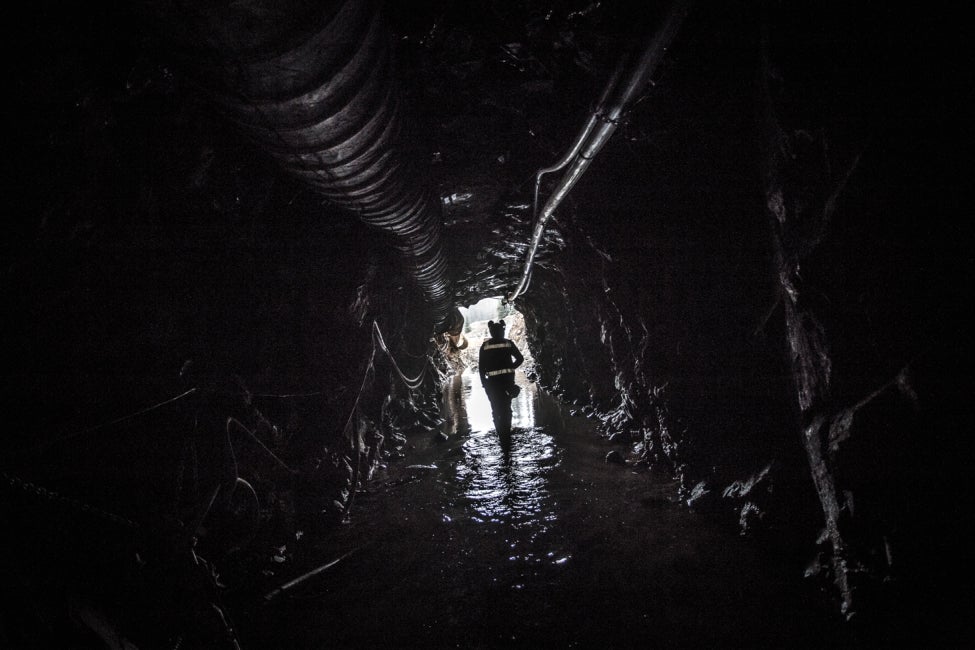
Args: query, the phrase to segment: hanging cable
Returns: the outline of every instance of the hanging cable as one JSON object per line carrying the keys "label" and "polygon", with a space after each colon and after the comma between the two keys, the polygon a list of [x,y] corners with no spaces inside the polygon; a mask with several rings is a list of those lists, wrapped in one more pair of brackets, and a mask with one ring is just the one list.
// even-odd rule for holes
{"label": "hanging cable", "polygon": [[400,368],[387,346],[377,323],[373,320],[373,332],[375,340],[379,347],[388,357],[394,369],[407,388],[411,390],[415,390],[419,388],[426,376],[427,368],[430,363],[430,358],[428,355],[424,364],[420,371],[419,375],[413,378],[407,377]]}
{"label": "hanging cable", "polygon": [[538,215],[538,201],[541,182],[543,176],[561,170],[574,159],[583,146],[604,112],[606,103],[610,94],[617,84],[624,71],[624,65],[625,59],[621,59],[606,85],[600,98],[591,114],[590,118],[568,152],[555,165],[539,170],[536,174],[533,203],[533,221]]}
{"label": "hanging cable", "polygon": [[231,425],[235,425],[238,429],[249,436],[251,440],[269,456],[278,465],[293,475],[298,472],[288,465],[269,449],[257,436],[254,431],[248,429],[245,425],[235,418],[229,417],[226,423],[226,430],[229,437],[231,429]]}
{"label": "hanging cable", "polygon": [[[555,166],[541,170],[536,178],[536,191],[535,208],[537,212],[537,193],[542,175],[569,166],[558,183],[535,221],[531,243],[528,250],[519,283],[515,289],[505,297],[505,301],[511,303],[527,289],[533,262],[549,219],[615,131],[623,114],[631,105],[636,94],[647,84],[677,33],[690,8],[691,0],[676,0],[664,22],[646,43],[638,59],[629,51],[623,58],[606,86],[597,108],[564,158]],[[624,70],[629,70],[626,83],[618,88]]]}
{"label": "hanging cable", "polygon": [[409,377],[400,368],[388,347],[376,320],[372,322],[371,334],[372,344],[361,384],[342,432],[342,436],[347,438],[355,451],[355,463],[353,467],[352,488],[343,510],[343,519],[347,519],[349,515],[359,481],[361,459],[364,443],[360,436],[353,436],[353,423],[359,410],[361,397],[365,390],[369,376],[375,369],[375,359],[377,348],[386,355],[399,378],[410,391],[420,388],[432,363],[431,358],[427,355],[425,363],[416,377]]}
{"label": "hanging cable", "polygon": [[197,388],[193,387],[181,394],[135,412],[125,416],[80,430],[65,434],[59,437],[14,453],[19,454],[32,455],[42,453],[59,444],[75,438],[86,435],[92,432],[113,426],[141,416],[182,399],[197,392]]}

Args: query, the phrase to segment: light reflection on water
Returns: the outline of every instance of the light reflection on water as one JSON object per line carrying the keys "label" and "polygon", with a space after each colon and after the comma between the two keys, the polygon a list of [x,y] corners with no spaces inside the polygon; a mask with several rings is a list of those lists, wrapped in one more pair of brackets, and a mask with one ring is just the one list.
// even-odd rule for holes
{"label": "light reflection on water", "polygon": [[548,475],[559,462],[559,452],[552,437],[536,424],[535,409],[537,394],[535,385],[527,382],[519,372],[515,380],[523,389],[513,403],[512,433],[510,450],[504,450],[493,423],[490,404],[478,378],[469,371],[451,385],[451,390],[462,390],[462,399],[451,399],[454,406],[452,430],[468,434],[463,446],[463,456],[456,465],[456,476],[463,497],[479,515],[489,521],[514,523],[532,521],[541,524],[552,517],[551,496],[548,484]]}
{"label": "light reflection on water", "polygon": [[[737,535],[686,514],[668,500],[677,485],[605,465],[606,446],[593,435],[592,422],[571,416],[564,406],[518,374],[516,380],[523,390],[513,406],[515,430],[510,451],[506,456],[494,431],[488,402],[477,377],[454,376],[444,388],[445,427],[433,437],[417,435],[408,465],[391,463],[388,484],[362,495],[357,516],[336,532],[301,572],[353,550],[356,554],[330,570],[328,587],[315,586],[315,610],[302,606],[280,608],[268,625],[269,648],[377,647],[378,632],[404,646],[481,648],[506,647],[645,647],[649,638],[658,647],[740,647],[742,639],[755,639],[754,647],[793,647],[797,638],[825,639],[825,622],[809,607],[806,592],[782,591],[792,574],[769,573]],[[283,643],[282,629],[298,636],[299,643]],[[785,620],[802,621],[791,631],[782,627]],[[826,646],[859,647],[855,644],[826,642]],[[783,609],[783,616],[768,618],[768,612]]]}

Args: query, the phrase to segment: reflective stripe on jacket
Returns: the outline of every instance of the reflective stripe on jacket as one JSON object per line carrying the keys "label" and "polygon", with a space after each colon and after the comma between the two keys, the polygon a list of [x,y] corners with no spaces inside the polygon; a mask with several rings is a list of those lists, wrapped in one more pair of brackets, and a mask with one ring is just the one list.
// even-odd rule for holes
{"label": "reflective stripe on jacket", "polygon": [[483,350],[488,350],[508,348],[512,347],[512,343],[508,340],[503,341],[505,342],[497,343],[485,343],[482,347]]}

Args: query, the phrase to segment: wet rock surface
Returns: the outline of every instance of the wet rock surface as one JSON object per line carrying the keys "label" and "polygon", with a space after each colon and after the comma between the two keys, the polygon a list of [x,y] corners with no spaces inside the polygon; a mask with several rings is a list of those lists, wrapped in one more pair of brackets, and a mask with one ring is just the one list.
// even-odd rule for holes
{"label": "wet rock surface", "polygon": [[[653,518],[622,510],[644,502],[671,515],[670,502],[722,523],[737,544],[755,543],[786,559],[790,580],[806,574],[851,621],[885,638],[964,646],[972,637],[971,558],[970,318],[964,294],[972,279],[971,238],[960,193],[969,183],[964,141],[961,21],[937,11],[733,2],[692,11],[662,69],[558,212],[542,240],[529,291],[518,300],[540,385],[600,425],[593,435],[629,462],[608,467],[605,446],[586,458],[600,468],[576,492],[615,487],[613,514],[587,523],[600,594],[633,569],[649,584],[680,571],[651,563],[645,548],[660,540]],[[404,274],[389,243],[280,170],[205,100],[174,48],[173,14],[157,4],[119,12],[107,6],[74,11],[42,4],[9,40],[25,57],[10,79],[14,100],[12,220],[2,252],[4,400],[3,474],[4,584],[24,596],[4,614],[18,625],[0,630],[16,642],[53,620],[75,635],[73,610],[108,619],[170,648],[183,628],[222,634],[223,623],[198,615],[227,592],[263,595],[303,567],[342,556],[300,555],[349,529],[387,539],[378,522],[388,515],[400,541],[413,525],[390,510],[412,501],[436,507],[440,452],[457,451],[451,430],[430,459],[412,438],[442,431],[436,401],[452,367],[445,338],[431,340],[423,298]],[[403,144],[443,207],[443,238],[459,305],[502,294],[515,286],[530,235],[533,173],[564,153],[621,52],[662,5],[531,3],[390,3],[387,13],[402,86]],[[602,619],[621,639],[674,640],[692,620],[706,642],[709,621],[659,608],[651,626],[605,609]],[[706,558],[688,582],[671,587],[669,604],[712,598],[702,587],[716,573],[729,584],[750,579]],[[407,489],[386,508],[371,478],[400,461],[418,467],[384,479]],[[580,573],[544,619],[586,609]],[[425,610],[405,627],[428,639],[427,619],[460,633],[458,625]],[[348,573],[408,577],[373,556]],[[500,628],[515,610],[491,608],[498,592],[474,598]],[[231,490],[239,477],[259,498],[259,526],[248,526],[250,492]],[[465,529],[493,532],[479,549],[500,554],[503,526]],[[615,551],[598,542],[598,526],[623,530]],[[506,588],[520,583],[515,570],[505,573],[505,598],[519,606],[533,603]],[[377,611],[392,612],[404,588],[389,585]],[[466,579],[484,566],[458,542]],[[149,596],[158,592],[186,605],[161,612]],[[356,640],[352,616],[334,623],[343,639]],[[698,562],[666,548],[661,556],[681,568]],[[92,614],[92,603],[124,601],[132,607]],[[372,322],[378,322],[391,354],[378,353]],[[452,530],[425,509],[426,531]],[[198,521],[218,484],[214,520]],[[376,515],[354,530],[359,505]],[[421,388],[412,390],[402,380],[425,374]],[[482,638],[503,641],[485,622]],[[753,630],[766,640],[785,629]],[[668,529],[691,526],[675,515]]]}
{"label": "wet rock surface", "polygon": [[830,607],[828,598],[792,579],[788,562],[707,518],[689,515],[673,501],[673,480],[627,469],[608,473],[602,458],[606,448],[593,434],[594,421],[568,415],[568,409],[520,376],[524,389],[515,404],[514,431],[510,456],[502,453],[478,379],[466,377],[458,387],[466,403],[445,445],[414,437],[409,461],[389,464],[359,498],[359,516],[315,549],[308,566],[355,551],[339,564],[289,597],[248,617],[242,637],[266,648],[361,647],[696,647],[858,647],[854,636]]}

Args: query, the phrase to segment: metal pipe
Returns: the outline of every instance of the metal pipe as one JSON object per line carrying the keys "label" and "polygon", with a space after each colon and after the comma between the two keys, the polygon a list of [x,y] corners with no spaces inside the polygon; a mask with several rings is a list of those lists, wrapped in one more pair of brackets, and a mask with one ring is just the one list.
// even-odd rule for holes
{"label": "metal pipe", "polygon": [[[615,131],[622,113],[628,108],[637,92],[644,87],[659,64],[678,31],[690,8],[691,0],[676,0],[665,21],[646,43],[639,58],[632,64],[632,52],[626,55],[604,91],[603,100],[612,95],[613,99],[609,109],[600,115],[594,115],[590,122],[596,120],[599,124],[598,129],[586,124],[578,143],[571,149],[575,152],[571,164],[554,189],[537,219],[519,283],[515,289],[505,297],[507,302],[512,302],[526,290],[531,273],[532,265],[547,224],[555,210],[588,168],[592,161]],[[616,89],[619,69],[632,69],[626,83],[617,94]]]}
{"label": "metal pipe", "polygon": [[541,180],[543,175],[556,172],[563,168],[577,155],[595,126],[604,109],[609,96],[617,84],[624,70],[624,63],[625,59],[621,59],[607,83],[599,100],[589,119],[569,151],[554,165],[539,170],[536,175],[533,204],[533,218],[538,216],[538,199]]}

